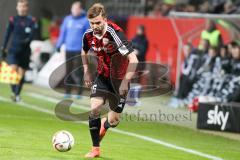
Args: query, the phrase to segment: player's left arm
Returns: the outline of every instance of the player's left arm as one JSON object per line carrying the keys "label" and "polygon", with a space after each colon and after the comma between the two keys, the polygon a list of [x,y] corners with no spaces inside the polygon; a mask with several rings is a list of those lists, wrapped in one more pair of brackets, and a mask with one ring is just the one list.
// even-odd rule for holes
{"label": "player's left arm", "polygon": [[129,82],[130,82],[130,81],[133,77],[135,73],[137,67],[138,61],[136,54],[136,50],[134,50],[134,51],[127,55],[129,61],[129,65],[128,65],[126,74],[124,79]]}
{"label": "player's left arm", "polygon": [[132,78],[134,77],[138,62],[138,61],[135,51],[136,53],[135,49],[134,51],[128,54],[127,57],[129,61],[129,62],[125,76],[122,81],[119,89],[119,94],[125,96],[127,95],[129,88],[129,84]]}
{"label": "player's left arm", "polygon": [[129,62],[126,73],[124,77],[120,86],[119,91],[120,95],[125,95],[126,97],[129,88],[129,84],[131,80],[135,74],[136,68],[137,68],[138,60],[136,54],[136,50],[134,50],[132,45],[127,39],[123,32],[117,32],[115,37],[114,38],[114,39],[118,46],[119,47],[118,50],[120,54],[127,57]]}

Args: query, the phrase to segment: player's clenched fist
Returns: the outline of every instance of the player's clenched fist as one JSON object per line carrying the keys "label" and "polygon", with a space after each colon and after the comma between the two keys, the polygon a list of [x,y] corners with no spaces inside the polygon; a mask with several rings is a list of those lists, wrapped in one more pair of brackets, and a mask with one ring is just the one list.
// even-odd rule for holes
{"label": "player's clenched fist", "polygon": [[87,87],[91,87],[92,85],[92,77],[90,73],[88,72],[87,71],[84,75],[84,82]]}

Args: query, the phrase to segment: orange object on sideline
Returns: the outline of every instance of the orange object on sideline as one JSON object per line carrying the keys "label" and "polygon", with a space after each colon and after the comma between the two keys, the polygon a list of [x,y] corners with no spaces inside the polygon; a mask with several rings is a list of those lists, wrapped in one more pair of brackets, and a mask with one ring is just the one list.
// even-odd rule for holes
{"label": "orange object on sideline", "polygon": [[0,65],[0,83],[15,84],[19,84],[19,83],[21,79],[21,75],[20,75],[7,64],[6,62],[2,61]]}

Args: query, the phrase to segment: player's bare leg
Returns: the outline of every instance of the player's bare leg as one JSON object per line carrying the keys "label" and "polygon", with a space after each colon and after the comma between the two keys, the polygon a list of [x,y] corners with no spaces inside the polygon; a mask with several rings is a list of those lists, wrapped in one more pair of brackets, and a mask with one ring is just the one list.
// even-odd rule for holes
{"label": "player's bare leg", "polygon": [[117,113],[113,111],[110,111],[108,114],[107,118],[103,118],[101,123],[100,136],[100,141],[102,140],[106,133],[109,127],[110,128],[114,128],[119,124],[120,120],[121,113]]}
{"label": "player's bare leg", "polygon": [[101,109],[104,103],[104,99],[100,97],[94,97],[92,98],[91,99],[91,114],[89,116],[89,127],[92,140],[93,146],[91,151],[84,156],[87,158],[92,158],[99,157],[100,155],[100,139],[99,134],[101,125],[100,112]]}

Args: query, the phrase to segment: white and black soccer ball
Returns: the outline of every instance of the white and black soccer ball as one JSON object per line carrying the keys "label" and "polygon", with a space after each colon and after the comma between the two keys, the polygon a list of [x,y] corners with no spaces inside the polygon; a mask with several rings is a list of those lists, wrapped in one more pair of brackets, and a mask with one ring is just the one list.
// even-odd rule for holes
{"label": "white and black soccer ball", "polygon": [[71,149],[74,145],[74,139],[71,133],[67,131],[63,130],[61,131],[59,131],[55,133],[52,139],[52,144],[54,148],[55,149],[60,152],[66,152],[70,150],[71,150]]}

